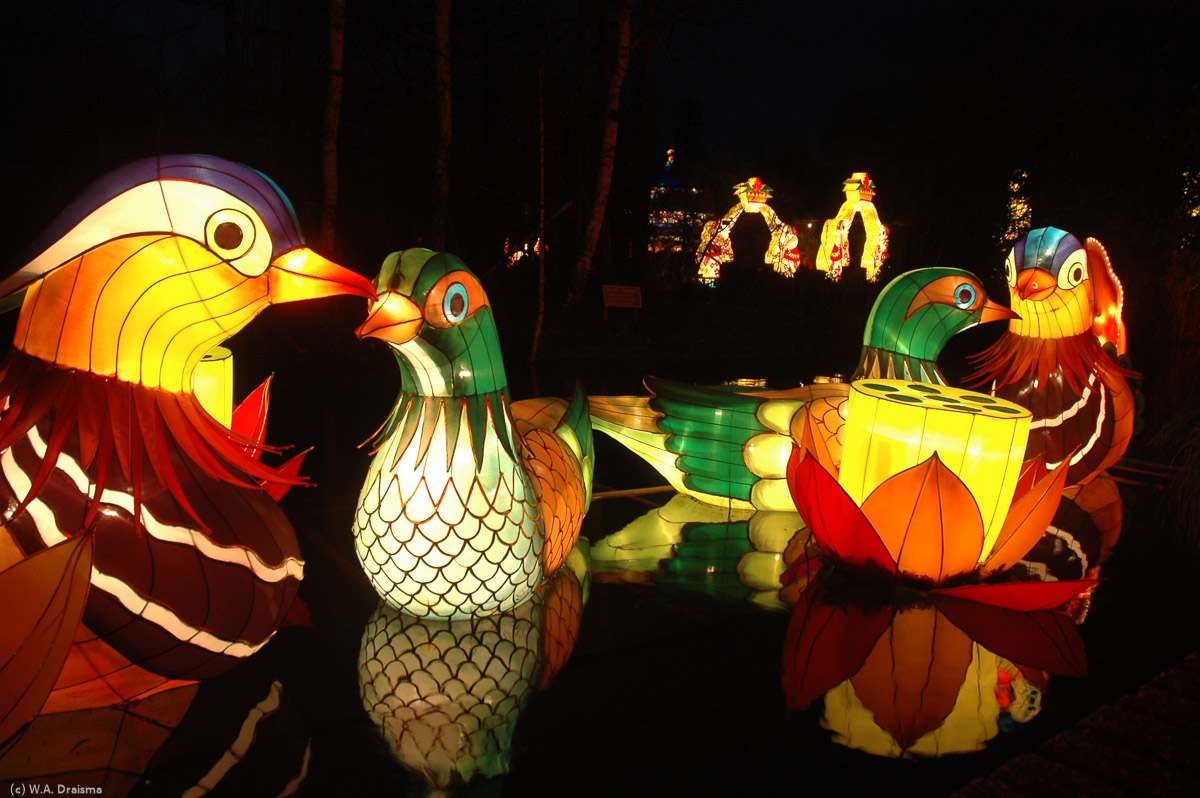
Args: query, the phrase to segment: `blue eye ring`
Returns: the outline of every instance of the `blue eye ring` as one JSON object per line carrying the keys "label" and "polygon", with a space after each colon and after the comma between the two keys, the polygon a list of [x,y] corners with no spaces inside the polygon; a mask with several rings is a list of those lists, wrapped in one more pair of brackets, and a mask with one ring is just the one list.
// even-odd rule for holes
{"label": "blue eye ring", "polygon": [[443,313],[447,321],[453,324],[457,324],[465,319],[469,310],[468,294],[464,284],[456,282],[447,289],[443,299]]}
{"label": "blue eye ring", "polygon": [[976,302],[977,294],[975,287],[968,283],[962,283],[955,288],[954,295],[954,303],[957,308],[964,310],[968,309]]}

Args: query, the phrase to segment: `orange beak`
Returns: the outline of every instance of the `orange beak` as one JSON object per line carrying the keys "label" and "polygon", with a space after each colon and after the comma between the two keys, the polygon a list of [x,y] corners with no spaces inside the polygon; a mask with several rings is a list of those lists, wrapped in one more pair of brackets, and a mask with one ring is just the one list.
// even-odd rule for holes
{"label": "orange beak", "polygon": [[1017,276],[1016,289],[1018,294],[1022,299],[1034,301],[1042,301],[1049,297],[1057,287],[1055,279],[1048,271],[1034,268],[1021,271]]}
{"label": "orange beak", "polygon": [[995,321],[1017,319],[1021,318],[1019,314],[1009,308],[987,299],[981,310],[980,323]]}
{"label": "orange beak", "polygon": [[301,247],[284,252],[268,268],[268,299],[274,304],[341,295],[353,295],[373,300],[377,297],[373,284],[364,277],[326,259],[305,247]]}
{"label": "orange beak", "polygon": [[360,340],[371,336],[393,344],[402,344],[416,337],[424,321],[421,308],[409,297],[394,291],[386,291],[372,302],[368,317],[355,331]]}

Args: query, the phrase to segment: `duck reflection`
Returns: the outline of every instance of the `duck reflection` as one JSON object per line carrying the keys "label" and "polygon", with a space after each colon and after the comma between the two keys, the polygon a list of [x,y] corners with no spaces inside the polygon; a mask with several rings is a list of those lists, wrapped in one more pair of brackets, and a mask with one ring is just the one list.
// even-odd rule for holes
{"label": "duck reflection", "polygon": [[852,584],[827,570],[798,596],[784,645],[783,684],[789,711],[802,711],[824,696],[823,726],[834,732],[835,742],[883,757],[939,756],[979,750],[1003,728],[1030,721],[1040,710],[1041,695],[1050,674],[1082,677],[1087,673],[1083,642],[1070,616],[1053,609],[1067,603],[1082,588],[1079,582],[986,585],[920,593],[900,588]]}
{"label": "duck reflection", "polygon": [[446,790],[468,783],[475,777],[490,778],[508,772],[513,735],[521,712],[534,692],[547,687],[572,654],[588,589],[587,543],[580,540],[562,568],[535,593],[534,597],[509,611],[490,616],[458,621],[415,618],[381,603],[368,620],[361,642],[358,664],[360,694],[364,708],[401,765],[423,777],[432,790]]}
{"label": "duck reflection", "polygon": [[592,546],[592,568],[598,581],[656,582],[703,591],[716,596],[749,601],[769,609],[786,610],[788,605],[779,597],[786,551],[799,531],[802,539],[807,539],[807,529],[798,513],[747,511],[717,507],[678,493],[663,506],[654,508]]}

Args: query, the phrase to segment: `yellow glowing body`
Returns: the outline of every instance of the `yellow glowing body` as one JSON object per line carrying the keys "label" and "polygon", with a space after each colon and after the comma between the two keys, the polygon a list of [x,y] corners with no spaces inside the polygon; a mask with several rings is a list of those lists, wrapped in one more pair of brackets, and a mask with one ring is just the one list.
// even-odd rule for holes
{"label": "yellow glowing body", "polygon": [[839,482],[856,504],[861,506],[886,479],[930,458],[936,452],[944,464],[965,483],[979,508],[957,508],[955,512],[978,513],[984,528],[984,544],[978,561],[983,562],[989,556],[1013,501],[1031,421],[1031,413],[1017,404],[965,390],[903,380],[860,380],[851,385]]}
{"label": "yellow glowing body", "polygon": [[846,198],[835,217],[826,221],[823,227],[816,263],[816,268],[827,273],[830,278],[836,281],[848,264],[849,229],[856,214],[861,216],[866,233],[862,259],[862,265],[868,281],[873,282],[878,279],[881,267],[887,256],[889,230],[881,221],[872,200],[874,195],[867,173],[853,173],[851,178],[844,182]]}

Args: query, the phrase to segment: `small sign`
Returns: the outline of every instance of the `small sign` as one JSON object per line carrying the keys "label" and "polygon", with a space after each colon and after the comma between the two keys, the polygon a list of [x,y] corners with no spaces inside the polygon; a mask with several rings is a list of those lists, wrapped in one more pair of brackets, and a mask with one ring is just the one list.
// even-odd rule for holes
{"label": "small sign", "polygon": [[618,307],[639,309],[643,306],[640,286],[604,284],[603,290],[604,307]]}

